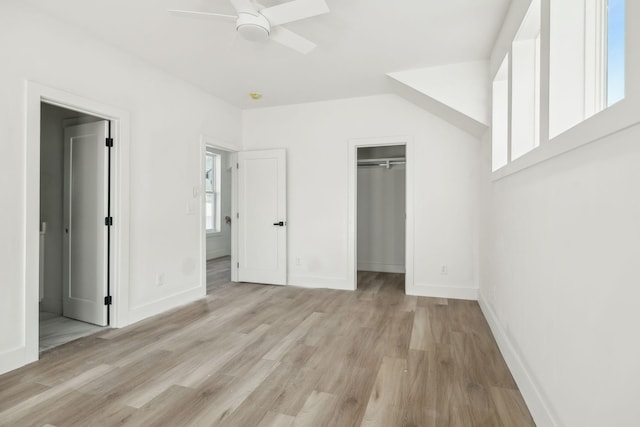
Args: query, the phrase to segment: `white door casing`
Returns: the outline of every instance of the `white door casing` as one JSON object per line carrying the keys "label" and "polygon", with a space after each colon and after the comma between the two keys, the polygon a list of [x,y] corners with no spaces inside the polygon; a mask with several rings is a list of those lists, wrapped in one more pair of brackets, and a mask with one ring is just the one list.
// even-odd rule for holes
{"label": "white door casing", "polygon": [[238,281],[282,285],[287,285],[287,240],[286,195],[286,152],[283,148],[275,150],[251,151],[238,153],[238,214],[236,219],[238,226]]}
{"label": "white door casing", "polygon": [[406,136],[362,138],[350,140],[348,146],[348,216],[347,226],[348,238],[348,257],[347,261],[348,275],[348,281],[352,290],[357,290],[357,149],[362,147],[393,145],[404,145],[406,162],[405,168],[405,210],[406,214],[405,221],[405,293],[409,295],[416,295],[414,280],[414,191],[413,156],[414,148],[413,136]]}
{"label": "white door casing", "polygon": [[64,208],[63,219],[64,234],[63,245],[63,316],[103,326],[107,326],[107,307],[104,303],[104,298],[107,294],[107,229],[105,222],[107,207],[107,161],[105,141],[108,135],[108,120],[91,123],[65,128]]}

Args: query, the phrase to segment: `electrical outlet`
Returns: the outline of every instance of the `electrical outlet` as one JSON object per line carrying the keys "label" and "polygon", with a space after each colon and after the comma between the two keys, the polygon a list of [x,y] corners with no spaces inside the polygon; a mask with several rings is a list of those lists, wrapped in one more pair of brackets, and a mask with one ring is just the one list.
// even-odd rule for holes
{"label": "electrical outlet", "polygon": [[164,273],[159,273],[156,277],[156,285],[158,286],[162,286],[165,284],[165,280]]}

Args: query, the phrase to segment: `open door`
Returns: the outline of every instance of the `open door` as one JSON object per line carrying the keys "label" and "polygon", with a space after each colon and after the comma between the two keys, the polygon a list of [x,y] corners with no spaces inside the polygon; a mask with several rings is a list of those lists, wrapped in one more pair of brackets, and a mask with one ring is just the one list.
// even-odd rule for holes
{"label": "open door", "polygon": [[238,153],[238,281],[280,285],[286,285],[287,279],[286,160],[285,149],[243,152]]}
{"label": "open door", "polygon": [[107,238],[108,228],[106,224],[108,197],[108,156],[105,142],[108,136],[108,121],[100,121],[65,128],[64,208],[63,267],[63,316],[102,326],[108,325],[108,308],[105,304],[105,298],[108,294],[107,266],[108,260]]}

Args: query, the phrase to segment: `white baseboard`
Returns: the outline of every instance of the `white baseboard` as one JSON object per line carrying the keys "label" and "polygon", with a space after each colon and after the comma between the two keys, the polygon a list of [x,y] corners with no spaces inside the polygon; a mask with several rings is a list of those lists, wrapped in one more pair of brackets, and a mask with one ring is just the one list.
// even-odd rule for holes
{"label": "white baseboard", "polygon": [[37,358],[33,359],[29,358],[27,355],[26,347],[24,346],[14,348],[0,353],[0,375],[4,373],[8,372],[21,367],[30,363],[37,361]]}
{"label": "white baseboard", "polygon": [[411,288],[406,289],[407,296],[408,295],[441,298],[445,298],[469,300],[477,300],[478,296],[478,289],[471,286],[467,287],[443,285],[423,284],[416,283]]}
{"label": "white baseboard", "polygon": [[481,292],[479,292],[478,302],[494,336],[500,350],[515,380],[537,426],[542,427],[556,427],[560,425],[552,409],[552,406],[544,396],[540,388],[536,383],[533,376],[514,347],[510,339],[501,326],[495,313]]}
{"label": "white baseboard", "polygon": [[127,317],[128,322],[126,326],[164,312],[190,303],[206,296],[206,288],[199,286],[171,295],[162,298],[130,309]]}
{"label": "white baseboard", "polygon": [[357,267],[359,271],[381,272],[388,273],[405,273],[405,266],[401,264],[400,265],[396,264],[371,263],[365,263],[359,262]]}
{"label": "white baseboard", "polygon": [[345,278],[310,276],[290,276],[288,280],[288,285],[307,288],[324,289],[349,290],[353,290],[353,285],[348,282]]}

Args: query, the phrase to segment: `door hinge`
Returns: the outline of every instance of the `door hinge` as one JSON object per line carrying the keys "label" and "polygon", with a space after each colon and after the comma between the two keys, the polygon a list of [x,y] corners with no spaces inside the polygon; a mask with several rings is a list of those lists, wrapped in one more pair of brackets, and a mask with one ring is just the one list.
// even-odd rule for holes
{"label": "door hinge", "polygon": [[113,218],[111,217],[105,217],[105,226],[112,226],[113,224]]}
{"label": "door hinge", "polygon": [[239,269],[239,262],[237,262],[237,266]]}
{"label": "door hinge", "polygon": [[237,213],[237,219],[239,219],[239,213]]}
{"label": "door hinge", "polygon": [[113,147],[114,144],[113,139],[114,138],[106,138],[106,147]]}
{"label": "door hinge", "polygon": [[112,296],[105,296],[104,299],[104,305],[109,306],[107,305],[112,305]]}
{"label": "door hinge", "polygon": [[236,164],[237,169],[239,169],[239,163]]}

